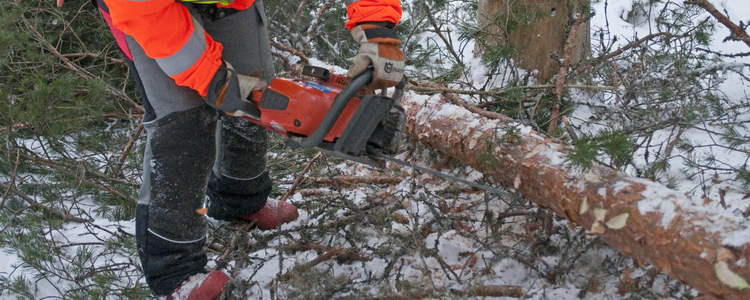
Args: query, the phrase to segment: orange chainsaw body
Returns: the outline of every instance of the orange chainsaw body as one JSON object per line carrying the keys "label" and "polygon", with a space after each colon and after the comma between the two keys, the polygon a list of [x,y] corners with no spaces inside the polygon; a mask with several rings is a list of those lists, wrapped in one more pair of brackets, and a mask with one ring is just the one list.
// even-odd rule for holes
{"label": "orange chainsaw body", "polygon": [[[260,121],[247,117],[245,118],[287,138],[295,136],[310,136],[322,121],[332,104],[335,98],[346,85],[340,83],[342,79],[326,82],[312,81],[288,78],[275,78],[264,91],[254,91],[252,98],[260,111]],[[349,102],[330,131],[325,137],[325,141],[332,142],[342,133],[361,102],[360,98],[354,97]],[[343,80],[348,80],[345,76]]]}
{"label": "orange chainsaw body", "polygon": [[287,138],[286,145],[292,148],[314,148],[347,159],[368,164],[381,168],[386,164],[377,155],[394,153],[405,122],[404,110],[396,104],[403,94],[404,81],[397,86],[394,98],[364,93],[362,89],[372,78],[372,70],[368,70],[351,80],[344,76],[331,74],[324,68],[306,66],[301,73],[317,79],[307,80],[291,78],[275,78],[265,90],[252,92],[251,102],[256,105],[248,109],[243,118],[260,125]]}

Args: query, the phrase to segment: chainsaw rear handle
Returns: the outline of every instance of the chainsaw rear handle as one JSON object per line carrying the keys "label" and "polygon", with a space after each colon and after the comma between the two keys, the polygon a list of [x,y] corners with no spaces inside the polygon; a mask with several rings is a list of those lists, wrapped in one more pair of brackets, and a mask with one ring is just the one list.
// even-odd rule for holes
{"label": "chainsaw rear handle", "polygon": [[[351,80],[334,99],[333,103],[320,124],[310,136],[298,140],[290,138],[287,142],[287,145],[293,148],[312,148],[318,146],[328,134],[351,99],[363,88],[370,83],[373,77],[373,69],[367,69],[366,71]],[[396,87],[394,95],[394,103],[397,104],[403,95],[403,89],[406,83],[405,77]]]}

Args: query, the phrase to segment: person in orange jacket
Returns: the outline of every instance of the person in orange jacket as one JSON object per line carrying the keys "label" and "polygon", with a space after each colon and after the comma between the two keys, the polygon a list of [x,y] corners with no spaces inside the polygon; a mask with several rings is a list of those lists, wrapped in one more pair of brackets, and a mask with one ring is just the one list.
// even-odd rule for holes
{"label": "person in orange jacket", "polygon": [[[169,299],[214,299],[231,279],[221,271],[206,273],[207,256],[203,249],[206,239],[206,220],[201,212],[207,197],[207,215],[219,220],[252,222],[260,230],[274,229],[298,217],[297,209],[291,204],[268,199],[272,184],[266,168],[267,131],[241,118],[243,104],[252,90],[262,90],[274,76],[266,18],[262,0],[91,0],[98,6],[129,66],[146,111],[143,121],[147,136],[143,170],[143,181],[136,210],[136,235],[138,250],[147,283],[156,296],[165,296]],[[400,0],[345,0],[349,21],[345,24],[361,47],[347,75],[352,78],[371,67],[375,70],[369,89],[383,88],[397,84],[403,76],[404,54],[398,47],[401,43],[394,29],[402,15]],[[257,70],[261,70],[260,76],[247,76]],[[65,0],[57,0],[59,7]]]}

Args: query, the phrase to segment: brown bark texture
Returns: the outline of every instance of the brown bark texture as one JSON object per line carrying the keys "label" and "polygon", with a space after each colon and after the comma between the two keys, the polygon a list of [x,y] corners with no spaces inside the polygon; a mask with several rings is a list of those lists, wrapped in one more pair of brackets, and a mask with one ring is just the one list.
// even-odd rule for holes
{"label": "brown bark texture", "polygon": [[[536,76],[538,83],[544,83],[548,81],[556,74],[560,68],[567,36],[566,31],[575,18],[569,8],[580,2],[587,2],[579,0],[480,0],[478,6],[477,25],[489,34],[485,41],[487,45],[506,43],[512,48],[516,50],[516,54],[513,58],[517,66],[528,71],[539,70]],[[584,22],[573,39],[571,59],[573,65],[588,57],[590,50],[590,22]],[[480,49],[477,54],[481,54],[484,49]],[[558,59],[551,58],[554,53]]]}
{"label": "brown bark texture", "polygon": [[563,147],[538,135],[528,127],[505,119],[492,119],[484,117],[452,104],[438,94],[427,99],[413,94],[407,94],[401,104],[406,108],[408,119],[405,131],[425,145],[462,161],[507,187],[512,187],[525,198],[551,210],[585,228],[622,253],[655,266],[664,272],[695,288],[707,296],[722,299],[750,299],[750,286],[745,278],[750,278],[750,246],[742,237],[748,235],[750,224],[744,217],[718,213],[695,204],[685,196],[654,182],[633,177],[601,165],[595,165],[587,171],[574,170],[566,166]]}

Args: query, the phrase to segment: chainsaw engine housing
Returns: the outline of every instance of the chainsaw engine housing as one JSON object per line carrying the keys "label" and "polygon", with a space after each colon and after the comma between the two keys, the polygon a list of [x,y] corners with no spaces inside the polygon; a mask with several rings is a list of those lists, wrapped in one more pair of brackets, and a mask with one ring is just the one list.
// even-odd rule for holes
{"label": "chainsaw engine housing", "polygon": [[[364,94],[359,90],[371,79],[358,77],[351,81],[343,76],[329,74],[326,69],[316,68],[307,74],[315,76],[319,79],[314,81],[276,77],[264,91],[254,91],[252,99],[260,111],[259,115],[250,116],[245,118],[287,138],[287,145],[294,148],[300,147],[307,148],[315,147],[330,154],[379,167],[384,167],[384,161],[371,157],[380,154],[391,154],[396,150],[404,123],[405,117],[403,109],[394,103],[394,99],[373,94]],[[371,77],[371,70],[367,75]]]}

